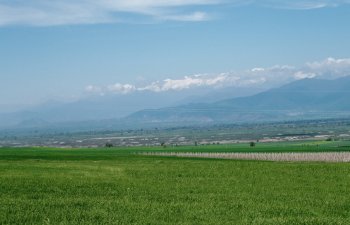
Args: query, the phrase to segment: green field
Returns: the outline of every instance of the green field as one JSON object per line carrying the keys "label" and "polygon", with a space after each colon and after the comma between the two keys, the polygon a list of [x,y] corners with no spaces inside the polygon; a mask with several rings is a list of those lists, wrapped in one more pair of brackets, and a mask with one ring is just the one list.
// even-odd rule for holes
{"label": "green field", "polygon": [[350,224],[350,163],[331,163],[269,162],[210,159],[188,159],[166,157],[144,156],[135,153],[147,151],[211,151],[215,152],[224,151],[244,152],[251,151],[261,152],[314,151],[349,151],[349,142],[313,142],[301,143],[260,144],[253,148],[243,145],[152,148],[70,149],[36,148],[0,148],[0,224],[175,224]]}

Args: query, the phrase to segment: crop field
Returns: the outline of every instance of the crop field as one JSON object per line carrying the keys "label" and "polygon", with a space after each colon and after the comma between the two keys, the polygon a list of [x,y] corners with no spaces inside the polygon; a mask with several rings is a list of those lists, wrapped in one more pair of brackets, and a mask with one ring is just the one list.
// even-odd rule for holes
{"label": "crop field", "polygon": [[74,148],[91,147],[103,147],[107,142],[116,146],[122,146],[126,147],[135,146],[158,146],[165,142],[169,146],[187,146],[196,144],[201,145],[222,145],[242,143],[247,143],[251,141],[268,142],[282,142],[314,140],[323,140],[330,138],[337,140],[348,140],[350,137],[350,119],[332,119],[330,120],[297,121],[254,124],[231,124],[211,125],[199,127],[197,126],[165,128],[153,128],[134,130],[117,130],[91,131],[81,132],[65,130],[66,131],[40,129],[8,130],[0,130],[0,146],[22,147],[23,146],[42,146]]}
{"label": "crop field", "polygon": [[254,152],[258,153],[311,152],[350,152],[350,142],[346,141],[332,142],[318,141],[309,142],[259,143],[253,148],[247,144],[169,147],[151,147],[63,149],[43,147],[37,148],[0,148],[0,224],[146,224],[300,224],[349,224],[350,216],[350,163],[318,162],[285,162],[169,157],[142,154],[154,152],[190,152],[241,153]]}

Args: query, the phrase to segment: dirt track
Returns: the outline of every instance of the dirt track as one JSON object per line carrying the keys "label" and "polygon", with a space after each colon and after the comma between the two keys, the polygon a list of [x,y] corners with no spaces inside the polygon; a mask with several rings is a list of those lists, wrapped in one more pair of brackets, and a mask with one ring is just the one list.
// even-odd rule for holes
{"label": "dirt track", "polygon": [[350,162],[350,152],[331,152],[309,153],[183,153],[165,152],[161,153],[144,153],[147,155],[164,156],[179,157],[202,158],[211,158],[234,159],[255,160],[272,161],[305,161],[328,162]]}

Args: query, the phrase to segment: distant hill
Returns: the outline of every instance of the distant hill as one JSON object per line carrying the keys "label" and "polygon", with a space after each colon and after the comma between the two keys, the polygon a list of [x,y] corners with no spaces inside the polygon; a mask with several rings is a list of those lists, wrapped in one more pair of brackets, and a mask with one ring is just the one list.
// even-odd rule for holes
{"label": "distant hill", "polygon": [[[24,129],[39,128],[65,130],[125,129],[149,127],[179,126],[222,123],[259,122],[291,120],[337,118],[350,116],[350,76],[334,80],[306,79],[293,82],[283,86],[246,97],[230,98],[230,96],[236,96],[240,94],[256,93],[262,90],[222,90],[215,93],[213,92],[192,99],[184,99],[183,96],[189,96],[189,93],[175,92],[156,93],[148,92],[142,92],[129,95],[103,96],[97,96],[84,99],[71,103],[51,102],[19,112],[0,114],[0,129]],[[165,107],[163,106],[179,105],[174,107]],[[228,99],[223,98],[226,92]],[[220,101],[213,101],[214,97]],[[144,108],[156,108],[146,110]]]}
{"label": "distant hill", "polygon": [[42,124],[65,123],[70,122],[93,121],[108,119],[114,119],[124,117],[133,112],[151,107],[164,107],[172,105],[174,102],[179,100],[179,97],[172,99],[171,96],[165,95],[157,95],[156,93],[149,92],[145,93],[138,93],[127,95],[94,96],[92,96],[73,102],[65,103],[54,101],[50,101],[35,107],[28,108],[22,111],[10,113],[4,113],[0,114],[0,127],[8,127],[12,126],[27,127],[34,127],[39,126]]}
{"label": "distant hill", "polygon": [[153,92],[149,91],[136,92],[124,95],[120,94],[113,94],[101,96],[91,96],[72,102],[67,103],[55,101],[49,101],[35,107],[26,108],[20,111],[8,113],[0,113],[0,128],[11,128],[16,127],[21,128],[62,126],[67,127],[82,126],[86,127],[91,126],[92,130],[96,127],[109,127],[112,122],[113,125],[120,124],[119,119],[137,111],[149,108],[160,108],[197,102],[215,102],[215,100],[222,100],[228,97],[247,96],[261,91],[261,89],[250,89],[245,87],[234,89],[219,89],[219,90],[204,88],[188,89],[180,91]]}
{"label": "distant hill", "polygon": [[172,122],[199,122],[203,123],[210,122],[241,122],[266,120],[270,121],[279,120],[304,119],[317,118],[330,118],[344,116],[350,114],[350,77],[346,77],[334,80],[308,79],[299,80],[278,88],[269,90],[252,96],[229,99],[212,103],[193,104],[181,105],[177,107],[164,108],[152,110],[144,110],[134,113],[127,117],[127,120],[153,123]]}

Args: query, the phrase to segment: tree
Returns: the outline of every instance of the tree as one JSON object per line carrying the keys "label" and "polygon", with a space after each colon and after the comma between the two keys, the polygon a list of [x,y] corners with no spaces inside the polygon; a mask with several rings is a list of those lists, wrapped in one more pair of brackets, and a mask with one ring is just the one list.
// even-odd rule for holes
{"label": "tree", "polygon": [[113,144],[111,143],[107,143],[106,142],[105,147],[109,148],[113,147]]}
{"label": "tree", "polygon": [[250,142],[250,147],[255,147],[256,145],[256,143],[254,142]]}

